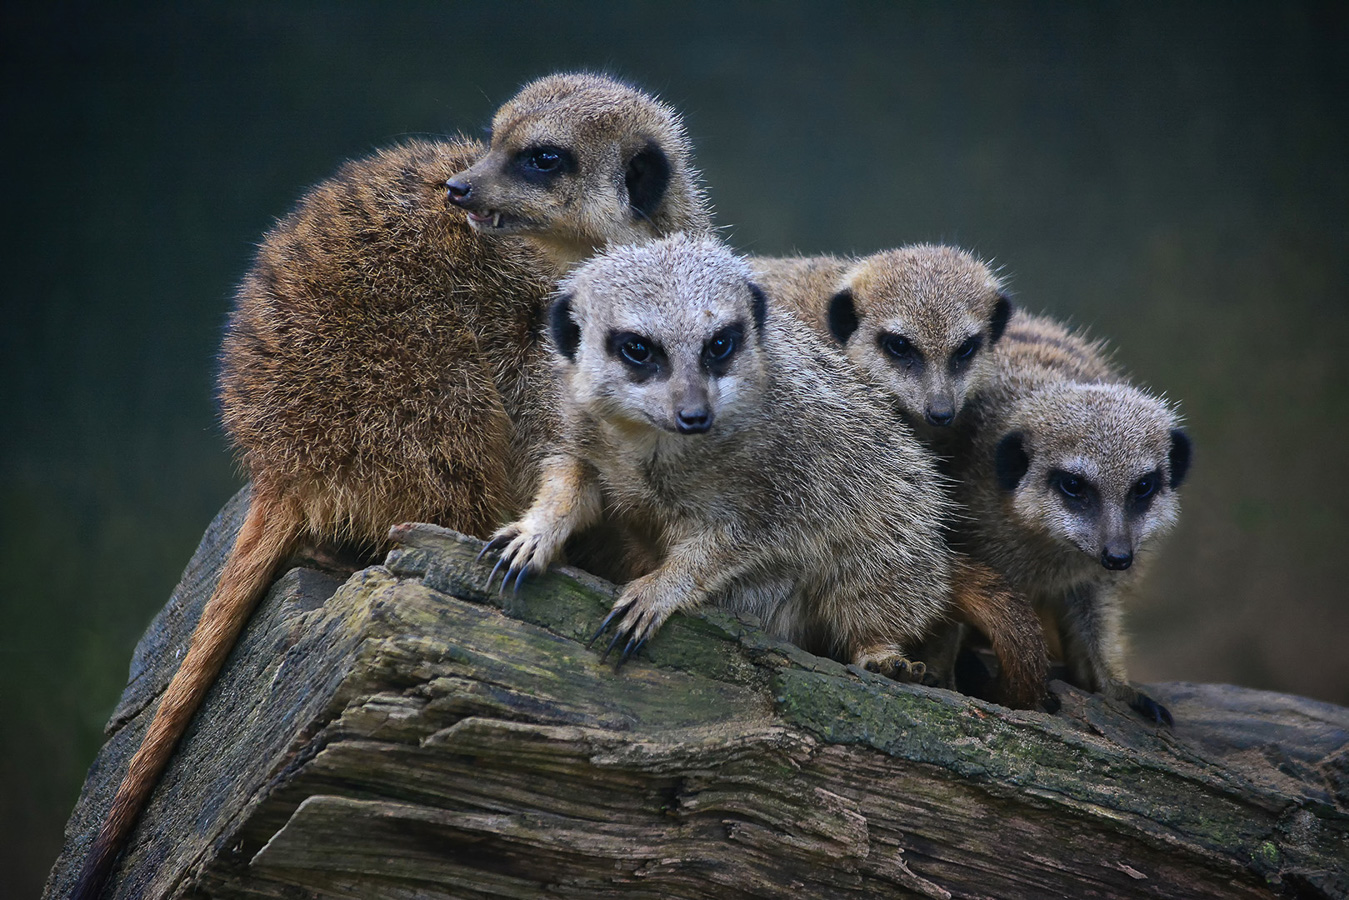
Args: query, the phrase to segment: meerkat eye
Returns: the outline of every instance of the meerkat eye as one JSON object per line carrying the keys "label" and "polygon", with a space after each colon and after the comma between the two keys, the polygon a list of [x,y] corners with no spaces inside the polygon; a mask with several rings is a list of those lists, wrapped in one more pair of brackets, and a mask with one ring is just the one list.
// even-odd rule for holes
{"label": "meerkat eye", "polygon": [[908,339],[901,335],[890,333],[881,334],[879,342],[882,350],[896,361],[910,367],[921,361],[920,357],[916,349]]}
{"label": "meerkat eye", "polygon": [[1049,478],[1051,486],[1066,498],[1075,502],[1082,502],[1086,500],[1088,488],[1085,479],[1064,471],[1053,471]]}
{"label": "meerkat eye", "polygon": [[637,366],[643,366],[651,362],[653,354],[649,345],[639,338],[634,338],[624,342],[619,348],[620,355],[628,362]]}
{"label": "meerkat eye", "polygon": [[520,174],[527,180],[536,181],[558,175],[564,172],[574,170],[574,157],[567,149],[549,145],[524,148],[515,156],[515,164]]}
{"label": "meerkat eye", "polygon": [[721,374],[725,372],[731,359],[739,348],[743,340],[744,325],[738,323],[722,329],[712,336],[704,345],[701,356],[702,365],[714,374]]}
{"label": "meerkat eye", "polygon": [[1157,491],[1161,482],[1160,472],[1154,471],[1145,475],[1135,482],[1131,490],[1133,502],[1141,507],[1146,505]]}
{"label": "meerkat eye", "polygon": [[957,368],[967,366],[977,353],[983,342],[977,334],[955,348],[955,352],[951,356],[951,366]]}

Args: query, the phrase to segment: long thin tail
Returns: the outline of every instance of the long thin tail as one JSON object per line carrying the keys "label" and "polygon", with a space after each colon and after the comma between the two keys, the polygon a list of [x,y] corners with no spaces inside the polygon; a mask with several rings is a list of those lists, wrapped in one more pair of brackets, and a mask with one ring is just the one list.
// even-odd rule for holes
{"label": "long thin tail", "polygon": [[138,750],[133,756],[105,820],[88,854],[71,900],[97,900],[114,863],[184,731],[218,673],[280,562],[295,548],[302,524],[279,504],[259,496],[256,484],[249,510],[214,593],[203,610],[186,655],[163,696]]}
{"label": "long thin tail", "polygon": [[1001,670],[996,699],[1002,704],[1017,708],[1039,708],[1046,698],[1048,666],[1048,657],[1044,635],[1038,617],[1027,600],[1012,590],[998,573],[986,566],[960,554],[956,554],[952,577],[953,601],[958,618],[982,632],[988,639]]}

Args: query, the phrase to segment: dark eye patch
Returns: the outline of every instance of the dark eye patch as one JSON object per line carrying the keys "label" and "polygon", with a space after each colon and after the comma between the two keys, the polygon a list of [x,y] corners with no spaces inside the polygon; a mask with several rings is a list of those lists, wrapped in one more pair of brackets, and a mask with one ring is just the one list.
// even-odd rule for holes
{"label": "dark eye patch", "polygon": [[576,171],[576,162],[574,154],[568,149],[554,145],[546,144],[527,147],[517,152],[512,161],[512,169],[525,180],[535,184],[546,184],[560,176]]}
{"label": "dark eye patch", "polygon": [[661,344],[631,331],[610,332],[607,341],[607,347],[610,354],[622,363],[641,381],[657,375],[667,359]]}
{"label": "dark eye patch", "polygon": [[950,368],[953,373],[957,373],[968,367],[981,348],[983,342],[981,336],[976,334],[966,339],[952,354],[950,361]]}
{"label": "dark eye patch", "polygon": [[1096,492],[1094,487],[1089,480],[1082,476],[1062,470],[1054,469],[1049,472],[1048,477],[1049,486],[1059,495],[1070,508],[1079,510],[1086,509],[1094,503]]}
{"label": "dark eye patch", "polygon": [[1154,470],[1139,478],[1131,487],[1128,502],[1130,508],[1136,512],[1142,512],[1149,506],[1162,484],[1162,476],[1160,470]]}
{"label": "dark eye patch", "polygon": [[743,322],[737,322],[718,331],[704,343],[701,355],[702,366],[711,374],[719,376],[727,372],[735,356],[743,344],[745,329]]}
{"label": "dark eye patch", "polygon": [[909,369],[920,368],[923,364],[923,357],[916,347],[903,335],[887,332],[881,332],[877,339],[880,349],[896,364]]}

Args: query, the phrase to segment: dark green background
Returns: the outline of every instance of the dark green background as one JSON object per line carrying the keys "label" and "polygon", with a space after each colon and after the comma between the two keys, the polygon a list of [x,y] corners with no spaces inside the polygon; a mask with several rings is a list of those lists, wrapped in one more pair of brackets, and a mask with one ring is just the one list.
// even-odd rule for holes
{"label": "dark green background", "polygon": [[603,68],[657,91],[684,111],[727,238],[750,253],[864,252],[921,239],[960,243],[1001,264],[1024,306],[1052,311],[1111,339],[1137,379],[1181,402],[1198,450],[1181,524],[1132,610],[1135,678],[1229,681],[1349,703],[1349,616],[1342,571],[1349,531],[1345,437],[1349,419],[1349,174],[1349,38],[1345,4],[769,4],[683,3],[676,9],[626,4],[233,4],[7,7],[0,15],[3,82],[4,261],[0,470],[0,879],[10,897],[37,892],[141,631],[166,598],[208,520],[239,483],[215,421],[212,382],[221,324],[256,241],[302,192],[343,160],[410,135],[479,128],[523,80],[560,68]]}

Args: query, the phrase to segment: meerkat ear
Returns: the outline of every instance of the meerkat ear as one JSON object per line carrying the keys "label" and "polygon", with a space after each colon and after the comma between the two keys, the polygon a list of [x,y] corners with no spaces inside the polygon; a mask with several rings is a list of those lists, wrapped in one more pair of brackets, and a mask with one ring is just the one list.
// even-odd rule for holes
{"label": "meerkat ear", "polygon": [[762,337],[767,311],[767,298],[761,287],[750,281],[749,286],[752,296],[752,314],[756,331]]}
{"label": "meerkat ear", "polygon": [[1188,472],[1191,463],[1192,449],[1191,442],[1187,434],[1181,428],[1171,430],[1171,448],[1169,456],[1170,466],[1170,489],[1175,490],[1182,484]]}
{"label": "meerkat ear", "polygon": [[670,181],[671,167],[667,155],[656,142],[650,141],[630,159],[625,169],[625,181],[630,207],[640,216],[649,220],[653,217],[665,196]]}
{"label": "meerkat ear", "polygon": [[827,319],[829,332],[839,344],[844,345],[860,325],[856,312],[853,295],[850,289],[844,289],[835,294],[830,300],[827,312]]}
{"label": "meerkat ear", "polygon": [[1024,435],[1019,432],[1011,432],[998,443],[995,453],[995,471],[998,484],[1005,491],[1014,491],[1029,469],[1029,458],[1024,447]]}
{"label": "meerkat ear", "polygon": [[572,319],[571,308],[573,296],[569,294],[560,294],[552,303],[549,309],[549,328],[555,350],[568,360],[574,362],[581,337],[580,326]]}
{"label": "meerkat ear", "polygon": [[990,325],[990,335],[989,342],[990,346],[998,341],[1002,335],[1014,310],[1011,300],[1004,294],[999,294],[994,307]]}

